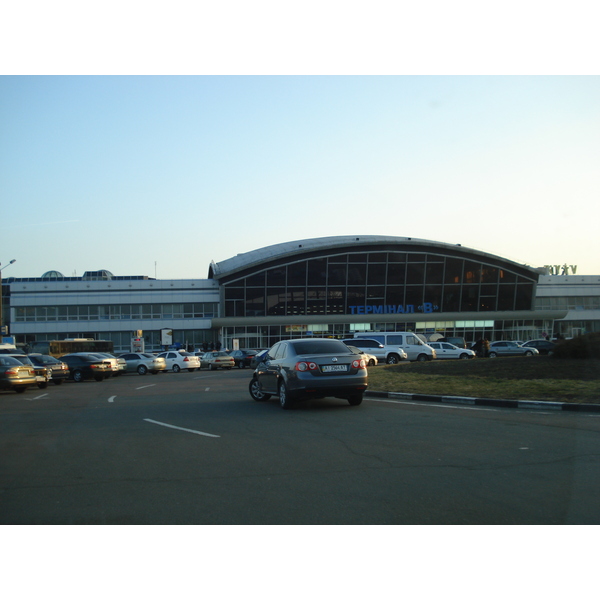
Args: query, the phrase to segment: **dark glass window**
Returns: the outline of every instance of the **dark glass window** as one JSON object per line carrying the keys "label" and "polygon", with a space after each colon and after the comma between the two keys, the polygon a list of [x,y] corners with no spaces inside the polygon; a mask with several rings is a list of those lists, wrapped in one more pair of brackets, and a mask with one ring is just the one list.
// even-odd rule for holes
{"label": "dark glass window", "polygon": [[501,270],[499,271],[500,283],[515,283],[516,281],[516,274],[506,270]]}
{"label": "dark glass window", "polygon": [[482,283],[486,283],[493,284],[497,283],[498,279],[498,268],[488,266],[483,264],[481,274],[481,279]]}
{"label": "dark glass window", "polygon": [[481,266],[480,264],[468,261],[465,261],[464,270],[464,282],[468,284],[473,284],[481,282]]}
{"label": "dark glass window", "polygon": [[346,265],[338,264],[334,264],[330,263],[328,267],[328,285],[330,286],[334,285],[338,286],[341,285],[345,285],[347,280],[347,270]]}
{"label": "dark glass window", "polygon": [[529,310],[532,308],[533,298],[533,284],[524,283],[526,284],[518,284],[517,287],[515,305],[515,310]]}
{"label": "dark glass window", "polygon": [[264,288],[248,288],[246,296],[246,316],[265,316],[265,292]]}
{"label": "dark glass window", "polygon": [[246,285],[249,286],[256,287],[265,285],[265,271],[253,274],[246,278]]}
{"label": "dark glass window", "polygon": [[296,263],[288,266],[288,286],[306,286],[306,277],[307,269],[306,262],[302,262],[300,263]]}
{"label": "dark glass window", "polygon": [[369,286],[376,285],[385,285],[386,268],[386,264],[369,264],[368,271],[367,282]]}
{"label": "dark glass window", "polygon": [[432,264],[428,263],[426,267],[426,284],[430,285],[435,284],[440,284],[443,282],[444,270],[444,263],[436,263]]}
{"label": "dark glass window", "polygon": [[225,288],[225,300],[234,300],[238,299],[245,300],[245,291],[243,287],[233,287],[229,286]]}
{"label": "dark glass window", "polygon": [[422,263],[407,263],[406,283],[409,285],[423,285],[424,281],[425,271],[425,265]]}
{"label": "dark glass window", "polygon": [[404,286],[387,286],[387,292],[385,302],[388,305],[404,305]]}
{"label": "dark glass window", "polygon": [[278,267],[267,271],[267,286],[286,286],[286,266],[282,267]]}
{"label": "dark glass window", "polygon": [[348,287],[347,292],[347,301],[348,305],[353,306],[364,306],[366,302],[365,297],[365,287]]}
{"label": "dark glass window", "polygon": [[327,263],[326,259],[317,259],[308,261],[308,285],[326,285]]}
{"label": "dark glass window", "polygon": [[500,285],[498,293],[498,311],[510,310],[514,310],[515,296],[515,291],[516,285],[512,285]]}
{"label": "dark glass window", "polygon": [[462,259],[451,258],[447,258],[446,261],[444,283],[453,283],[457,284],[462,282],[463,263]]}
{"label": "dark glass window", "polygon": [[285,288],[277,288],[273,287],[271,288],[267,288],[267,315],[286,315],[286,293]]}
{"label": "dark glass window", "polygon": [[387,267],[387,280],[388,284],[404,284],[406,277],[406,267],[405,263],[390,263]]}
{"label": "dark glass window", "polygon": [[423,293],[424,289],[423,286],[406,286],[405,299],[405,306],[413,305],[415,311],[417,311],[419,306],[423,305]]}
{"label": "dark glass window", "polygon": [[461,311],[478,311],[478,305],[479,285],[464,285],[462,289]]}
{"label": "dark glass window", "polygon": [[347,283],[349,286],[366,285],[366,264],[349,264],[348,267],[348,272]]}

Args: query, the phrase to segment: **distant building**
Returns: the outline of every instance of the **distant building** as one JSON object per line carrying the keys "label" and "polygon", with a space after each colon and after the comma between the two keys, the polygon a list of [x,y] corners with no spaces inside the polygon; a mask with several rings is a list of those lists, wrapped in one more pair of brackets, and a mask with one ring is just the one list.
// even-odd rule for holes
{"label": "distant building", "polygon": [[68,337],[92,337],[112,340],[116,351],[129,350],[131,339],[141,329],[148,349],[160,349],[162,329],[173,330],[173,342],[192,348],[220,340],[224,347],[268,347],[280,338],[318,336],[348,337],[357,332],[389,330],[413,331],[427,339],[433,335],[463,337],[471,343],[480,338],[521,340],[560,335],[566,337],[600,329],[600,276],[566,274],[550,275],[548,267],[534,268],[462,246],[412,238],[381,236],[338,236],[288,242],[262,248],[210,265],[207,279],[156,280],[145,276],[115,276],[107,270],[86,272],[82,277],[65,277],[53,270],[38,278],[10,278],[3,280],[3,299],[11,333],[19,343],[29,344]]}

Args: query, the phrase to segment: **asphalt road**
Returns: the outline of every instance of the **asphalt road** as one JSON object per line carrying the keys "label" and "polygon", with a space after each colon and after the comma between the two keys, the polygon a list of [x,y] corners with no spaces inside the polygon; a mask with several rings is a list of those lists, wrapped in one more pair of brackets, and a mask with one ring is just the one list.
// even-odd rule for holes
{"label": "asphalt road", "polygon": [[361,407],[350,407],[345,400],[329,399],[308,402],[291,411],[283,411],[274,400],[257,404],[248,395],[249,370],[127,376],[102,382],[68,383],[19,394],[0,392],[0,524],[600,524],[600,416],[552,411],[463,407],[365,398]]}

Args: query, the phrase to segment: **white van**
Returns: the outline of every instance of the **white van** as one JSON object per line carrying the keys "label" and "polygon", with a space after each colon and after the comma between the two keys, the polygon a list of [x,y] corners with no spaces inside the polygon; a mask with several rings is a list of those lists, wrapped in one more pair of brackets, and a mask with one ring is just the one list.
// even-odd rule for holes
{"label": "white van", "polygon": [[368,332],[355,334],[354,338],[365,338],[375,340],[383,344],[388,352],[392,352],[394,348],[400,348],[406,353],[409,361],[421,361],[432,360],[436,358],[436,354],[435,350],[423,342],[416,334],[409,332]]}

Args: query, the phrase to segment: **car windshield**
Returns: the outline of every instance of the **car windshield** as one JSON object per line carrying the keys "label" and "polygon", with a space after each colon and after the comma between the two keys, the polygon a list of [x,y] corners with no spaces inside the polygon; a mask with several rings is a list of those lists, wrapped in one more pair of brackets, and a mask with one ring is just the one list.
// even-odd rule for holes
{"label": "car windshield", "polygon": [[153,357],[155,356],[145,353],[140,355],[143,357],[152,359],[156,357]]}
{"label": "car windshield", "polygon": [[306,340],[292,344],[297,355],[331,354],[332,353],[345,354],[349,353],[348,347],[340,341],[336,340]]}
{"label": "car windshield", "polygon": [[19,356],[15,358],[23,364],[34,366],[32,361],[26,356]]}
{"label": "car windshield", "polygon": [[17,365],[21,366],[23,363],[20,362],[16,359],[12,357],[0,355],[0,365],[3,366],[12,366]]}

